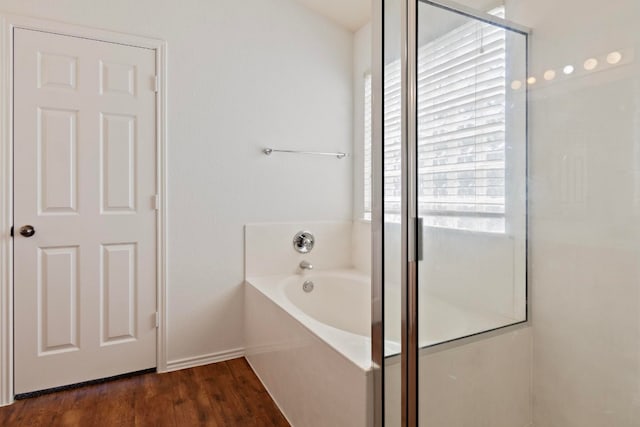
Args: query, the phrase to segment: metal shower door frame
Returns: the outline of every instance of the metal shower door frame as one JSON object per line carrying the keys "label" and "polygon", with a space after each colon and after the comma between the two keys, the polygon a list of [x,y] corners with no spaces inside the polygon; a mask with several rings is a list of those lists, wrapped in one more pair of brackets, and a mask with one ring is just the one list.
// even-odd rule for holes
{"label": "metal shower door frame", "polygon": [[[418,338],[418,231],[422,229],[417,207],[417,101],[418,5],[424,3],[528,36],[532,33],[529,28],[489,14],[475,10],[448,0],[401,0],[401,6],[401,174],[402,179],[401,208],[402,259],[401,306],[401,422],[403,427],[418,426],[418,361],[420,353]],[[372,161],[373,178],[372,193],[372,359],[374,386],[373,425],[384,426],[384,240],[384,173],[383,168],[384,124],[384,0],[373,0],[372,34],[373,38],[372,73],[373,96],[372,117],[373,128]]]}

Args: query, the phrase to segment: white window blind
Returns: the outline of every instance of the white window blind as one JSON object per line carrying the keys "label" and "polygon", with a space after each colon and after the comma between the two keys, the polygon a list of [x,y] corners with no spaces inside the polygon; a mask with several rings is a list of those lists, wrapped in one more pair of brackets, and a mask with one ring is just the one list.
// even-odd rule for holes
{"label": "white window blind", "polygon": [[[478,21],[466,23],[418,48],[418,208],[427,225],[449,228],[491,232],[505,232],[505,179],[506,37],[504,29]],[[401,190],[400,161],[401,126],[401,75],[400,62],[396,61],[385,66],[384,165],[384,200],[387,221],[399,214]],[[500,8],[490,12],[499,16],[504,16],[504,9]],[[370,192],[365,195],[365,200],[370,199]]]}

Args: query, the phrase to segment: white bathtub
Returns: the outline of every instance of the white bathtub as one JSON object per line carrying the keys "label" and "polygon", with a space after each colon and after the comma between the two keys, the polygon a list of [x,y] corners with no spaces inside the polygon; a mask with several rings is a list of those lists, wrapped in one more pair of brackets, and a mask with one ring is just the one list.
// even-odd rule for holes
{"label": "white bathtub", "polygon": [[[245,334],[247,359],[291,424],[295,426],[367,426],[371,424],[371,398],[372,388],[370,380],[371,356],[371,285],[368,277],[354,270],[334,270],[291,275],[275,275],[260,277],[248,277],[245,294]],[[431,294],[420,300],[420,311],[426,315],[420,316],[421,348],[475,333],[494,325],[507,324],[513,320],[457,306]],[[391,355],[399,352],[400,303],[398,286],[388,285],[386,294],[387,312],[385,354]],[[314,287],[311,292],[304,292],[303,285],[305,281],[313,281]]]}
{"label": "white bathtub", "polygon": [[[277,276],[247,279],[249,283],[259,290],[318,337],[360,368],[365,370],[369,369],[371,360],[371,349],[370,338],[371,320],[370,278],[354,270],[337,270],[326,272],[313,272],[285,277]],[[308,280],[314,282],[314,290],[308,293],[303,291],[303,283]]]}
{"label": "white bathtub", "polygon": [[[464,307],[449,301],[431,293],[419,297],[419,336],[421,348],[427,347],[476,334],[485,331],[512,324],[518,320],[470,307]],[[394,343],[400,342],[400,323],[401,319],[400,312],[400,285],[386,285],[385,290],[385,336],[387,348],[384,354],[389,355],[394,353],[393,349]]]}
{"label": "white bathtub", "polygon": [[[371,387],[370,382],[371,352],[370,327],[370,282],[368,277],[354,270],[337,270],[284,276],[247,277],[245,291],[245,341],[247,359],[290,423],[295,426],[367,426],[371,424]],[[314,283],[313,291],[304,293],[303,284],[307,279]]]}

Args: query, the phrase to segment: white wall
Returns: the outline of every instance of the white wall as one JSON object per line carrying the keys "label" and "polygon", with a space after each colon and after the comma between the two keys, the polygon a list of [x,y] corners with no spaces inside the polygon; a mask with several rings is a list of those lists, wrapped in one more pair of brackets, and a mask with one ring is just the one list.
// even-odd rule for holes
{"label": "white wall", "polygon": [[[300,262],[306,261],[312,264],[314,271],[352,268],[352,221],[325,222],[277,223],[249,224],[245,225],[245,278],[258,277],[274,275],[289,275],[305,273],[299,267]],[[314,237],[314,245],[312,250],[305,254],[300,253],[295,250],[292,243],[294,237],[298,231],[309,231]]]}
{"label": "white wall", "polygon": [[[640,425],[640,130],[639,124],[640,66],[638,62],[640,3],[635,0],[608,2],[592,0],[511,0],[508,17],[533,28],[530,59],[531,71],[539,80],[531,92],[530,143],[531,256],[530,267],[534,348],[534,422],[538,427],[628,427]],[[577,70],[572,77],[557,77],[552,84],[539,78],[546,69],[559,70],[567,64],[573,64]],[[624,51],[627,63],[614,67],[606,65],[605,56],[614,49]],[[594,73],[583,70],[583,62],[592,56],[601,61]]]}
{"label": "white wall", "polygon": [[372,46],[372,41],[371,22],[359,29],[354,35],[354,40],[353,53],[354,57],[353,68],[353,120],[353,133],[354,137],[353,142],[353,167],[354,215],[355,220],[364,218],[364,107],[364,75],[371,72]]}
{"label": "white wall", "polygon": [[243,347],[243,224],[251,222],[321,219],[336,220],[352,218],[352,163],[348,160],[277,155],[268,158],[259,151],[263,147],[352,152],[352,34],[290,0],[232,0],[198,1],[114,0],[104,1],[62,0],[1,0],[0,11],[165,39],[169,43],[168,152],[169,209],[168,264],[168,359],[172,361],[214,354]]}
{"label": "white wall", "polygon": [[372,253],[371,251],[372,239],[370,221],[362,220],[353,220],[352,237],[352,259],[353,267],[363,273],[371,276]]}

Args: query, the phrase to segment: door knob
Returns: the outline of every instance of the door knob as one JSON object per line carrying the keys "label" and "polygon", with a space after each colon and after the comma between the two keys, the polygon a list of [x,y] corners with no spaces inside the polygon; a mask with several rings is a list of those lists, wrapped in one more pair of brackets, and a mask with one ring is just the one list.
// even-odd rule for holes
{"label": "door knob", "polygon": [[27,237],[31,237],[35,234],[35,230],[33,226],[29,225],[25,225],[20,228],[19,233],[23,236],[29,238]]}

